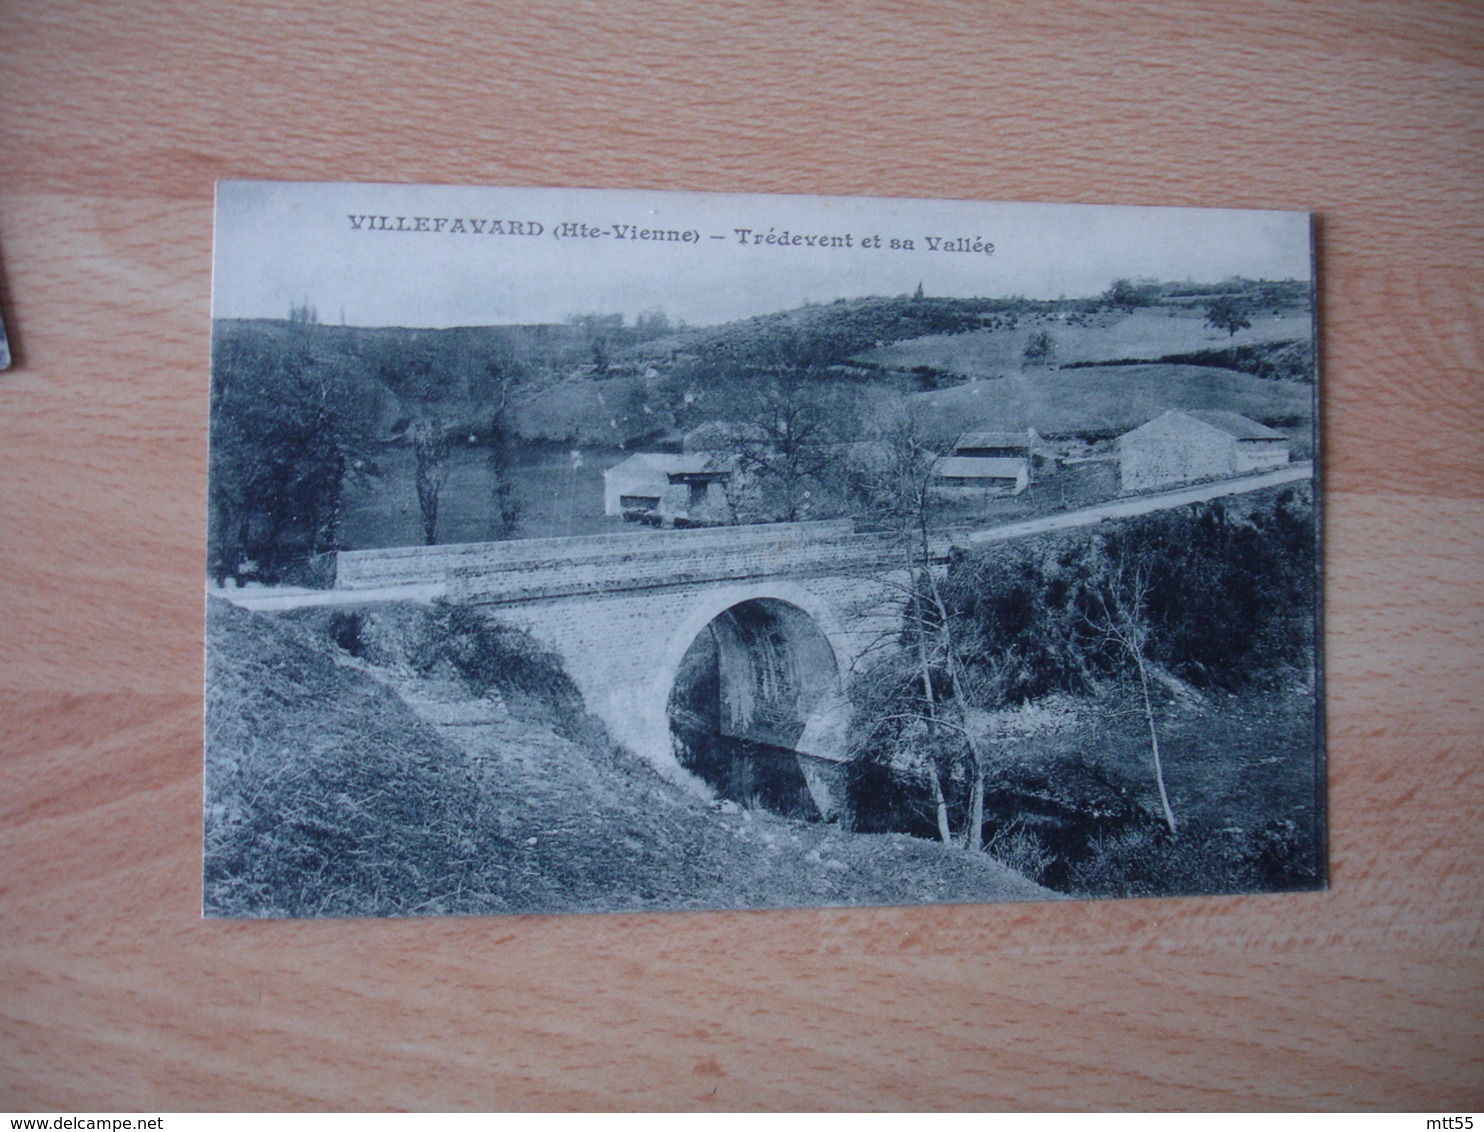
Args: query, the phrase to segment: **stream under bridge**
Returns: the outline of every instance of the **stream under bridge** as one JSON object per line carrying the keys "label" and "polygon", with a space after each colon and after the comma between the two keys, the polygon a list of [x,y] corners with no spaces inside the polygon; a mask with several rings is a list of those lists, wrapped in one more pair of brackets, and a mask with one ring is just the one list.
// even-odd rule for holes
{"label": "stream under bridge", "polygon": [[[484,608],[503,622],[519,627],[556,652],[593,713],[615,738],[670,776],[693,784],[698,776],[724,796],[753,795],[772,807],[834,817],[843,805],[848,709],[843,692],[844,677],[873,641],[897,625],[896,600],[910,573],[901,543],[885,535],[856,533],[843,521],[631,533],[462,545],[341,552],[335,588],[345,598],[383,599],[409,593]],[[750,754],[730,760],[696,753],[707,735],[721,748]]]}

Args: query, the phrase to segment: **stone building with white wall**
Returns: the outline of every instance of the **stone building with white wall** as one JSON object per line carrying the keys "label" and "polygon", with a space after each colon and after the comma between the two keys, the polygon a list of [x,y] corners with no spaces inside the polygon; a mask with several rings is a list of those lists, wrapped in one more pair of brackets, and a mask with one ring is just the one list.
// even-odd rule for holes
{"label": "stone building with white wall", "polygon": [[1289,463],[1289,438],[1282,433],[1232,411],[1171,410],[1118,438],[1117,445],[1122,491],[1133,492],[1196,481],[1272,470]]}
{"label": "stone building with white wall", "polygon": [[1011,496],[1021,494],[1029,484],[1029,462],[1024,458],[955,456],[939,458],[933,469],[933,489],[941,497],[953,499],[970,499],[988,496]]}
{"label": "stone building with white wall", "polygon": [[604,514],[631,518],[642,518],[664,525],[718,525],[732,522],[732,514],[726,488],[734,473],[729,461],[702,454],[638,453],[604,471]]}

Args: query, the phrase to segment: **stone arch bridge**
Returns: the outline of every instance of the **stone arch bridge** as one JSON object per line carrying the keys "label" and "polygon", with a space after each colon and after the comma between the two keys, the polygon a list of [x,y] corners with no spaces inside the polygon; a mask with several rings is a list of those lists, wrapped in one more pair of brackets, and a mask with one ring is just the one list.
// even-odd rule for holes
{"label": "stone arch bridge", "polygon": [[855,534],[848,522],[816,522],[680,531],[654,531],[495,543],[341,552],[335,588],[347,599],[374,600],[412,594],[485,607],[502,621],[520,627],[557,652],[592,712],[604,722],[613,737],[679,781],[697,782],[676,757],[676,716],[699,713],[677,702],[677,688],[686,681],[702,686],[704,725],[722,736],[762,745],[797,762],[797,778],[820,815],[833,816],[842,805],[847,711],[842,692],[843,677],[873,643],[896,626],[893,601],[909,574],[902,547],[888,536]]}
{"label": "stone arch bridge", "polygon": [[[648,530],[582,537],[340,552],[335,591],[296,595],[222,591],[222,595],[250,608],[434,598],[489,607],[492,614],[531,633],[559,654],[591,711],[604,721],[613,737],[687,785],[698,784],[676,756],[676,730],[690,723],[728,739],[760,744],[793,760],[812,807],[829,817],[842,805],[846,715],[842,679],[872,645],[899,624],[894,599],[909,576],[904,550],[888,536],[855,533],[848,521],[665,531]],[[954,542],[975,546],[1092,524],[1308,479],[1313,466],[1305,462],[1267,473],[1119,500],[957,535]],[[946,562],[950,544],[944,538],[929,548],[933,562]],[[676,702],[682,683],[698,691],[689,702]]]}

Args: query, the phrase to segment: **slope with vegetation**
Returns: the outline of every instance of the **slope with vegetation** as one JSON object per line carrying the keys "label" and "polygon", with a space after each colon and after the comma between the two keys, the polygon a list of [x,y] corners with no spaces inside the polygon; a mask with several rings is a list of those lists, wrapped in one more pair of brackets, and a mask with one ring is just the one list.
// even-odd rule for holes
{"label": "slope with vegetation", "polygon": [[1316,686],[1316,569],[1311,497],[1306,489],[1277,489],[1108,525],[1105,529],[1042,536],[959,556],[941,581],[926,573],[904,601],[902,638],[854,680],[858,823],[869,828],[906,828],[972,849],[983,843],[1041,883],[1082,895],[1135,895],[1307,888],[1322,883],[1323,785]]}
{"label": "slope with vegetation", "polygon": [[974,428],[1006,430],[1032,427],[1045,436],[1077,436],[1089,439],[1106,439],[1138,426],[1171,408],[1231,410],[1273,426],[1293,429],[1297,454],[1313,450],[1308,438],[1312,419],[1313,389],[1293,382],[1264,380],[1233,370],[1197,365],[1131,364],[1065,369],[1034,375],[1015,375],[968,383],[916,397],[937,429],[951,434],[955,429]]}
{"label": "slope with vegetation", "polygon": [[772,907],[1049,898],[1051,894],[986,856],[970,860],[906,835],[852,835],[838,827],[713,806],[607,740],[552,656],[525,635],[464,609],[385,605],[278,616],[250,613],[214,600],[209,611],[204,904],[215,916],[326,916]]}

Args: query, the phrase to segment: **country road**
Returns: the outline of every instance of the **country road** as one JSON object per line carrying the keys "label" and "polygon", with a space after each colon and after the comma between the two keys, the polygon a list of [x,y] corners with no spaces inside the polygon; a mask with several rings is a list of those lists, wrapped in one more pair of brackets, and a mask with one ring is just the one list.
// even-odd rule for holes
{"label": "country road", "polygon": [[961,545],[977,545],[1100,523],[1106,520],[1126,518],[1307,479],[1313,476],[1312,460],[1289,465],[1276,471],[1113,501],[1059,514],[1006,524],[953,536],[951,541]]}
{"label": "country road", "polygon": [[[946,561],[949,546],[974,546],[1060,530],[1095,525],[1106,520],[1126,518],[1307,479],[1314,475],[1312,462],[1300,462],[1272,472],[1209,483],[1191,487],[1111,501],[1058,514],[943,536],[937,541],[934,557]],[[446,596],[447,588],[443,582],[423,581],[416,584],[391,585],[381,588],[321,590],[286,587],[208,588],[208,594],[251,610],[283,610],[303,607],[402,600],[427,602]]]}

